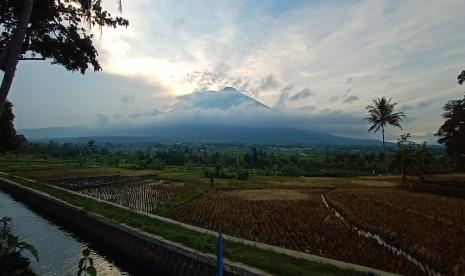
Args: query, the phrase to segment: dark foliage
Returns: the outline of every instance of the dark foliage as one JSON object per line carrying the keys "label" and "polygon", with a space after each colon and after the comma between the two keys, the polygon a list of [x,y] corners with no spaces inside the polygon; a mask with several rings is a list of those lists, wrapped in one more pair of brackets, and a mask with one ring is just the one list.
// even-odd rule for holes
{"label": "dark foliage", "polygon": [[465,70],[463,71],[462,71],[460,75],[457,77],[458,81],[458,82],[461,86],[465,81]]}
{"label": "dark foliage", "polygon": [[0,153],[9,150],[15,150],[19,148],[23,144],[27,141],[22,135],[17,135],[15,130],[13,121],[15,117],[12,110],[13,106],[11,102],[7,101],[4,108],[2,115],[0,117]]}
{"label": "dark foliage", "polygon": [[381,129],[382,131],[387,125],[391,125],[402,129],[400,122],[405,115],[403,112],[394,112],[394,109],[397,103],[391,103],[392,98],[388,100],[384,97],[373,100],[373,104],[366,107],[369,117],[365,118],[371,125],[368,132],[377,132]]}
{"label": "dark foliage", "polygon": [[[95,71],[102,70],[97,59],[98,54],[92,42],[93,36],[90,32],[90,27],[94,26],[101,27],[106,26],[115,27],[128,25],[128,21],[120,17],[114,17],[108,12],[103,10],[99,1],[73,0],[62,1],[50,0],[34,1],[33,9],[22,50],[22,55],[20,59],[28,57],[50,59],[53,64],[60,64],[70,71],[78,71],[84,74],[90,65]],[[1,0],[0,5],[0,45],[0,53],[12,37],[17,26],[24,1],[10,0]]]}
{"label": "dark foliage", "polygon": [[401,137],[397,143],[397,148],[395,152],[390,156],[390,165],[394,167],[401,174],[402,178],[402,183],[404,186],[407,182],[407,174],[416,175],[423,179],[425,174],[430,174],[433,170],[434,163],[436,162],[434,154],[426,147],[426,142],[420,145],[408,139],[412,136],[408,133],[405,135],[401,135]]}
{"label": "dark foliage", "polygon": [[37,262],[39,261],[37,250],[30,244],[22,240],[17,236],[13,235],[10,228],[11,218],[3,217],[0,221],[0,275],[30,276],[37,275],[30,269],[30,260],[22,255],[20,252],[27,251],[34,257]]}
{"label": "dark foliage", "polygon": [[465,103],[465,96],[464,99],[458,100],[454,100],[450,101],[444,106],[444,110],[443,117],[445,121],[438,131],[436,135],[439,136],[438,143],[444,144],[446,148],[446,152],[455,163],[455,164],[463,169],[465,166]]}

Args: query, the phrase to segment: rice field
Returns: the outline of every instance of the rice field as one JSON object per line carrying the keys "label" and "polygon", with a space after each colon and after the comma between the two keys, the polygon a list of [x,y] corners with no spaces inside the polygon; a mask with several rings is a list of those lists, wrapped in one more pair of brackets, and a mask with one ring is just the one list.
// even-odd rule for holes
{"label": "rice field", "polygon": [[399,177],[355,177],[337,178],[315,177],[253,177],[245,182],[219,184],[213,189],[206,189],[194,195],[194,191],[202,185],[207,186],[208,180],[199,178],[193,184],[188,180],[194,176],[184,172],[157,174],[160,172],[149,170],[133,170],[114,168],[69,168],[20,171],[14,173],[23,177],[39,180],[133,209],[151,213],[163,214],[172,219],[234,236],[334,259],[407,275],[465,275],[465,200],[431,193],[421,193],[398,187],[396,183]]}

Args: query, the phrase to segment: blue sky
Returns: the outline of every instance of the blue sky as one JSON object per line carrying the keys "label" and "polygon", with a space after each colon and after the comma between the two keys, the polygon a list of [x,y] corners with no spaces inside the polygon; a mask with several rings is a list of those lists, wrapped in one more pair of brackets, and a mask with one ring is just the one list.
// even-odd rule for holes
{"label": "blue sky", "polygon": [[[457,0],[431,1],[198,1],[141,0],[137,1],[123,1],[123,16],[130,20],[130,27],[120,29],[104,29],[103,35],[95,40],[104,71],[97,73],[89,72],[84,76],[44,62],[21,62],[10,96],[15,106],[17,128],[33,128],[54,126],[132,124],[131,115],[152,110],[168,110],[176,101],[177,96],[205,89],[218,90],[225,86],[233,86],[260,101],[279,110],[283,120],[296,110],[307,110],[307,117],[322,118],[329,114],[327,124],[337,134],[364,137],[364,108],[375,97],[384,96],[391,97],[410,118],[404,123],[405,129],[419,139],[430,139],[441,123],[441,108],[447,100],[462,97],[464,88],[457,85],[456,77],[465,67],[465,15],[465,1]],[[348,117],[354,118],[353,123],[342,126],[339,122]],[[115,1],[103,1],[109,10],[115,10]],[[395,139],[400,131],[391,131],[389,139]],[[302,128],[313,126],[296,125]]]}

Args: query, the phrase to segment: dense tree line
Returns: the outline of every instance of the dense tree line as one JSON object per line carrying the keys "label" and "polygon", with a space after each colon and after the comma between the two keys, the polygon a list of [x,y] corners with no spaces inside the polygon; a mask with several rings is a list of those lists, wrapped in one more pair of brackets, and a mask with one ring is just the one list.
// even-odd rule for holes
{"label": "dense tree line", "polygon": [[[81,165],[88,164],[104,165],[116,167],[131,167],[143,169],[163,169],[167,166],[183,167],[189,170],[194,169],[202,169],[206,178],[211,174],[216,178],[229,178],[246,179],[250,173],[261,175],[304,176],[335,176],[376,175],[384,173],[384,164],[383,151],[378,148],[354,149],[346,148],[279,149],[251,147],[233,150],[194,145],[189,146],[175,145],[167,145],[157,148],[148,147],[142,148],[136,148],[107,144],[99,145],[92,140],[85,144],[59,143],[51,141],[47,143],[28,143],[16,152],[42,158],[56,158],[68,160],[77,160]],[[437,170],[443,169],[442,162],[435,166]]]}

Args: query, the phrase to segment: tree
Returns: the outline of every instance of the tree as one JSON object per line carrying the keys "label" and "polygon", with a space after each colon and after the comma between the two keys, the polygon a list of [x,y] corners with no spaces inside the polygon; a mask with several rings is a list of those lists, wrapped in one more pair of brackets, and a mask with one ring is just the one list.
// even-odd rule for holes
{"label": "tree", "polygon": [[15,73],[17,64],[21,60],[41,60],[50,59],[52,64],[60,64],[70,71],[80,71],[83,75],[91,65],[95,71],[102,70],[97,59],[97,53],[92,41],[93,36],[90,32],[90,26],[96,26],[101,28],[105,26],[115,27],[128,25],[128,21],[120,17],[113,17],[109,12],[102,10],[101,0],[42,0],[38,1],[30,0],[1,0],[0,5],[0,28],[2,32],[0,36],[0,68],[4,73],[0,89],[0,115],[6,101]]}
{"label": "tree", "polygon": [[461,86],[465,81],[465,70],[463,71],[462,71],[460,75],[457,77],[458,81],[458,82]]}
{"label": "tree", "polygon": [[[441,116],[446,120],[435,135],[439,136],[438,143],[445,145],[447,154],[455,164],[457,168],[465,168],[465,99],[465,95],[464,98],[460,100],[450,100],[443,108],[444,112]],[[465,81],[465,70],[458,77],[458,83],[462,85]]]}
{"label": "tree", "polygon": [[401,174],[401,184],[404,185],[407,183],[407,177],[408,173],[415,173],[420,176],[428,173],[431,171],[430,167],[434,161],[434,157],[432,153],[427,149],[426,143],[419,145],[409,140],[411,134],[401,135],[401,137],[397,143],[397,149],[391,157],[389,162],[393,167],[398,167]]}
{"label": "tree", "polygon": [[90,139],[87,144],[88,147],[90,152],[91,152],[95,151],[96,143],[94,139]]}
{"label": "tree", "polygon": [[7,101],[4,108],[3,112],[0,117],[0,152],[3,152],[7,150],[15,150],[19,148],[25,142],[25,138],[21,135],[17,135],[13,122],[15,117],[12,110],[13,106],[11,102]]}
{"label": "tree", "polygon": [[394,112],[394,109],[397,103],[391,103],[392,98],[388,100],[384,97],[380,98],[382,99],[378,98],[373,100],[373,104],[366,107],[369,116],[364,119],[368,121],[371,125],[367,132],[372,132],[377,133],[380,129],[382,134],[383,152],[383,156],[386,164],[386,158],[385,135],[385,129],[387,125],[395,126],[402,129],[400,122],[401,122],[403,117],[406,117],[403,112]]}
{"label": "tree", "polygon": [[437,162],[433,153],[427,147],[426,141],[420,145],[417,145],[416,154],[418,162],[417,171],[421,179],[424,174],[428,174],[432,172],[433,165]]}

